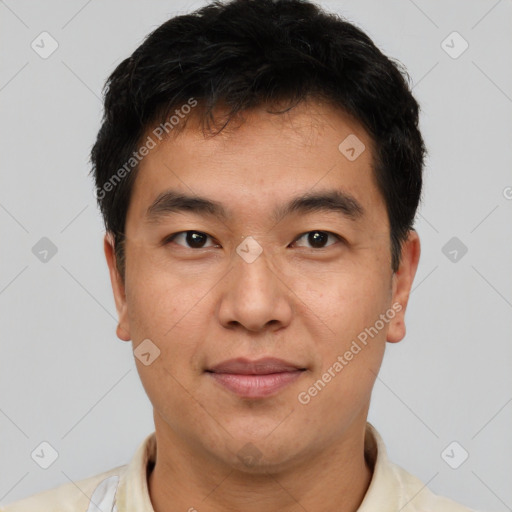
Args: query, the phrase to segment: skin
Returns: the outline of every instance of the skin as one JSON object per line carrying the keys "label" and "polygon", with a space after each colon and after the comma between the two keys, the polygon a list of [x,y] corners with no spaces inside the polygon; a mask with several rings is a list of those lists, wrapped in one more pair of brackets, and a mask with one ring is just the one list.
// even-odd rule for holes
{"label": "skin", "polygon": [[[160,356],[146,367],[136,358],[138,372],[153,407],[157,445],[157,461],[147,483],[155,512],[195,510],[200,512],[251,511],[357,510],[370,484],[371,472],[364,459],[364,434],[371,393],[382,360],[386,342],[399,342],[405,335],[404,313],[420,255],[419,237],[413,230],[403,246],[400,270],[392,272],[387,213],[372,172],[372,139],[356,121],[329,105],[303,102],[286,114],[272,115],[259,108],[244,113],[245,123],[206,139],[191,116],[181,134],[164,140],[142,160],[135,183],[126,222],[126,272],[123,280],[116,269],[112,238],[107,233],[104,243],[119,318],[118,337],[137,346],[148,337],[160,349]],[[264,356],[277,357],[307,368],[298,379],[274,395],[263,399],[243,399],[216,383],[204,369],[235,356],[256,359]],[[365,210],[357,221],[331,211],[292,214],[276,224],[271,215],[275,207],[305,193],[336,189],[353,195]],[[200,195],[221,202],[232,215],[227,221],[191,212],[169,214],[156,223],[146,220],[147,209],[160,194],[169,189]],[[397,302],[403,307],[325,387],[305,405],[297,397],[316,382],[361,333]],[[349,134],[355,134],[367,147],[355,161],[349,161],[337,148]],[[246,236],[252,236],[264,250],[254,262],[248,264],[235,250]],[[165,245],[162,241],[169,235],[189,230],[208,234],[203,248],[191,248],[183,235]],[[330,235],[321,248],[313,247],[304,233],[317,230],[338,234],[344,241]],[[256,447],[259,458],[249,466],[238,455],[247,442]]]}

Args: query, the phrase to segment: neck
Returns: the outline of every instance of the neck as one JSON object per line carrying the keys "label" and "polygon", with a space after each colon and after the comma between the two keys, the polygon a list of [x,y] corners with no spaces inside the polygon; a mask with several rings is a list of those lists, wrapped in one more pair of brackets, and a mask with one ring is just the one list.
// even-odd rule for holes
{"label": "neck", "polygon": [[176,512],[180,511],[199,512],[232,512],[242,510],[246,512],[276,511],[283,512],[303,512],[307,510],[333,510],[347,512],[357,512],[370,483],[372,472],[366,463],[364,455],[365,424],[351,427],[340,441],[292,468],[280,471],[264,470],[257,474],[238,471],[206,456],[202,458],[198,457],[197,448],[190,447],[168,430],[156,429],[157,455],[155,466],[148,479],[149,493],[155,512]]}

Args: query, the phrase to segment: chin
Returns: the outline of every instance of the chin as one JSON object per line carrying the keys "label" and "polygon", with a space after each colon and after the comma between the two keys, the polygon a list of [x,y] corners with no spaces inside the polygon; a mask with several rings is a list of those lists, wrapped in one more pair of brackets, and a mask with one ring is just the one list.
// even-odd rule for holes
{"label": "chin", "polygon": [[284,430],[278,433],[271,431],[277,427],[274,421],[272,428],[266,428],[264,435],[253,436],[240,430],[236,438],[228,440],[223,454],[219,454],[225,462],[236,470],[247,473],[264,475],[270,472],[275,473],[281,472],[296,466],[297,461],[303,456],[301,448],[297,443],[297,439],[301,434]]}

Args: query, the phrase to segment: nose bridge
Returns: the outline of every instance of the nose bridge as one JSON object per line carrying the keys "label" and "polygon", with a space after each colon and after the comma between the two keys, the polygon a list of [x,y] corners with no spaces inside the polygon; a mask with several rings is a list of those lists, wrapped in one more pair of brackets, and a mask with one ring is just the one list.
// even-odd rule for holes
{"label": "nose bridge", "polygon": [[240,324],[250,330],[259,330],[272,323],[285,324],[289,322],[291,310],[287,297],[286,290],[278,277],[270,251],[264,250],[254,237],[250,236],[244,239],[236,249],[236,254],[233,255],[233,270],[228,274],[225,288],[221,298],[220,321],[225,325]]}
{"label": "nose bridge", "polygon": [[263,288],[270,285],[269,280],[275,279],[275,274],[270,267],[272,263],[268,260],[271,258],[269,250],[264,250],[261,244],[256,241],[254,237],[249,236],[242,241],[236,249],[236,255],[234,255],[234,274],[238,283],[251,287],[256,286],[257,291]]}

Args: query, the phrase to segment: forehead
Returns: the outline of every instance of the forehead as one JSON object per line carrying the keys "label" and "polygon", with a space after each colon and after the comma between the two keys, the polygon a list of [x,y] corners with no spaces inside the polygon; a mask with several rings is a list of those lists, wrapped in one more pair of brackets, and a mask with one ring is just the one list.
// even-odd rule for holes
{"label": "forehead", "polygon": [[251,215],[269,215],[287,198],[323,190],[340,190],[358,199],[361,204],[384,206],[376,186],[373,170],[373,141],[363,128],[352,118],[329,105],[317,103],[302,103],[284,114],[271,114],[260,108],[244,112],[243,118],[214,136],[203,134],[199,120],[192,117],[186,120],[186,127],[175,135],[162,140],[140,163],[132,194],[128,218],[143,218],[152,204],[168,189],[179,190],[187,194],[210,198],[225,205],[229,213],[238,213],[248,210]]}

